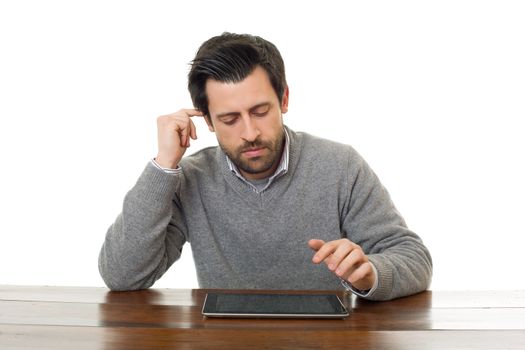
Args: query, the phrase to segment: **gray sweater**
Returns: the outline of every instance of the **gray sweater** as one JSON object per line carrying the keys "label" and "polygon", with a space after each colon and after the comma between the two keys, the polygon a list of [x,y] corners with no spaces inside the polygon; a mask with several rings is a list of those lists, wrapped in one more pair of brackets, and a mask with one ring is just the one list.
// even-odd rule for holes
{"label": "gray sweater", "polygon": [[290,140],[289,167],[287,174],[278,178],[264,191],[257,193],[230,170],[221,147],[210,147],[182,159],[180,175],[167,174],[149,163],[136,183],[125,197],[122,212],[108,231],[99,256],[99,270],[107,286],[113,290],[134,290],[151,287],[180,256],[183,246],[188,241],[191,245],[200,288],[249,289],[296,289],[335,290],[343,288],[337,276],[323,264],[312,264],[313,252],[306,243],[313,238],[329,241],[345,237],[360,245],[378,271],[378,287],[368,298],[375,300],[386,300],[411,294],[427,289],[433,272],[430,254],[418,236],[407,228],[405,222],[394,206],[387,192],[365,161],[349,146],[314,137],[305,133],[296,133],[288,129]]}

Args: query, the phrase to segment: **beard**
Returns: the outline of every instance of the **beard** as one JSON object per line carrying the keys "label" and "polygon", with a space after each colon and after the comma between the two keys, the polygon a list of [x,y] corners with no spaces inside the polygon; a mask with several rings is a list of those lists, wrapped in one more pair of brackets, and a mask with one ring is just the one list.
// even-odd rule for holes
{"label": "beard", "polygon": [[[284,141],[284,130],[282,129],[275,139],[269,140],[263,140],[258,138],[252,142],[245,142],[240,146],[235,149],[229,149],[227,148],[219,142],[220,147],[223,151],[236,166],[240,170],[246,173],[254,175],[266,172],[267,171],[280,161],[283,149]],[[243,158],[243,152],[252,149],[257,149],[260,148],[264,148],[268,150],[267,154],[261,156],[249,158],[247,159]]]}

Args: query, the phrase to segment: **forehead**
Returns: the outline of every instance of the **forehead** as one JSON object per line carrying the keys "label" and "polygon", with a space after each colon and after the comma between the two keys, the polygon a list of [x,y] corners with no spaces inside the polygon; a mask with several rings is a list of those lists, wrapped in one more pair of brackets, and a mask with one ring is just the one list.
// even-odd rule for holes
{"label": "forehead", "polygon": [[206,83],[206,92],[208,99],[208,108],[211,115],[229,112],[239,112],[244,110],[248,110],[254,106],[263,103],[279,101],[269,79],[268,75],[264,69],[260,67],[256,67],[245,79],[240,82],[234,83],[227,83],[209,79]]}

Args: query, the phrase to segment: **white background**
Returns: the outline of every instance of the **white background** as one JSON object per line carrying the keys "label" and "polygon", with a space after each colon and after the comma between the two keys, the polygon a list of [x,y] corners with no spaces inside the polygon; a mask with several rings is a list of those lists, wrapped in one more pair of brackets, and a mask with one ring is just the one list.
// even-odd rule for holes
{"label": "white background", "polygon": [[[98,253],[107,229],[120,211],[124,195],[135,182],[148,160],[156,155],[156,117],[192,105],[186,89],[188,65],[201,42],[224,31],[255,33],[277,44],[285,60],[290,91],[290,110],[284,120],[292,128],[353,145],[376,171],[411,228],[419,234],[434,255],[433,289],[525,289],[523,269],[525,174],[524,158],[525,76],[525,4],[521,1],[271,1],[20,1],[0,1],[0,284],[70,285],[103,286],[97,267]],[[188,244],[181,258],[155,286],[185,288],[198,287]],[[200,123],[191,151],[215,144],[215,137]]]}

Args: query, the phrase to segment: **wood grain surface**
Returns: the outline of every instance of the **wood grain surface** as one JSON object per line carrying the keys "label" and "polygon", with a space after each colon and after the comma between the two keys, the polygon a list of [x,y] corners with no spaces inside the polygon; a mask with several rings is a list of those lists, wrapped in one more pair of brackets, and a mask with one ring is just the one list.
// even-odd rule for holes
{"label": "wood grain surface", "polygon": [[296,319],[228,319],[206,318],[200,313],[207,290],[154,289],[132,292],[111,292],[104,288],[18,286],[0,286],[0,349],[240,349],[255,348],[278,349],[463,349],[525,349],[525,291],[489,291],[427,292],[387,302],[372,302],[360,299],[348,293],[337,293],[350,310],[350,316],[342,320]]}

